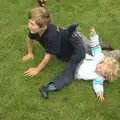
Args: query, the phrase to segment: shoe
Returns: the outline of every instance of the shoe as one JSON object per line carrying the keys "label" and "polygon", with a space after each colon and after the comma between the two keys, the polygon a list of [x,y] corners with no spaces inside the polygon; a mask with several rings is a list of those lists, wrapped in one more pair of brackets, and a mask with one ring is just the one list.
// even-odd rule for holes
{"label": "shoe", "polygon": [[42,86],[40,89],[41,95],[44,99],[48,99],[48,91],[46,86]]}

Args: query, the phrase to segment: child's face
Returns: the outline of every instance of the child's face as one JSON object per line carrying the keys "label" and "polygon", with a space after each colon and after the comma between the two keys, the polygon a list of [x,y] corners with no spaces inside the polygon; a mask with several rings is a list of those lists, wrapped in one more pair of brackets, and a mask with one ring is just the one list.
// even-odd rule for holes
{"label": "child's face", "polygon": [[36,24],[35,20],[31,20],[31,18],[28,22],[28,29],[29,29],[31,33],[38,33],[40,31],[40,27]]}
{"label": "child's face", "polygon": [[107,66],[105,66],[101,63],[102,64],[98,64],[96,68],[96,72],[102,76],[106,78],[106,72]]}

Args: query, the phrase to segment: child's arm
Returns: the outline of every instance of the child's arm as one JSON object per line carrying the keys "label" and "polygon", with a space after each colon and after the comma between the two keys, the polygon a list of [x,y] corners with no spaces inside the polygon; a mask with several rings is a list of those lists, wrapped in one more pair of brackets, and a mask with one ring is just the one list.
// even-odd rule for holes
{"label": "child's arm", "polygon": [[104,99],[104,92],[103,83],[104,79],[101,77],[97,78],[99,79],[93,80],[93,90],[95,91],[97,99],[100,101],[103,101]]}
{"label": "child's arm", "polygon": [[27,76],[28,76],[32,77],[38,74],[48,63],[52,57],[52,55],[48,53],[45,53],[44,57],[40,62],[37,67],[30,68],[23,73]]}
{"label": "child's arm", "polygon": [[27,46],[28,54],[33,54],[32,48],[33,40],[31,40],[28,38],[27,42]]}
{"label": "child's arm", "polygon": [[104,57],[103,53],[102,52],[101,45],[100,47],[99,37],[96,33],[95,30],[93,33],[92,31],[90,38],[90,42],[91,52],[94,58],[94,59],[96,62],[97,63],[101,62]]}
{"label": "child's arm", "polygon": [[23,56],[22,61],[26,61],[34,58],[34,55],[32,51],[32,43],[33,41],[28,38],[30,37],[27,37],[27,53]]}
{"label": "child's arm", "polygon": [[40,71],[48,64],[51,59],[53,55],[48,53],[45,53],[44,58],[42,59],[37,67],[38,70]]}
{"label": "child's arm", "polygon": [[98,34],[94,31],[95,32],[91,32],[90,39],[90,44],[92,55],[94,56],[101,53],[101,48],[99,40],[99,38]]}

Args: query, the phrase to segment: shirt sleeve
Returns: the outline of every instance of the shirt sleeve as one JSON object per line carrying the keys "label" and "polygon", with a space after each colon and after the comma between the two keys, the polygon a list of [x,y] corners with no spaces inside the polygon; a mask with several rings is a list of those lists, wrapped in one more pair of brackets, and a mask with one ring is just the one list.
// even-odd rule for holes
{"label": "shirt sleeve", "polygon": [[90,39],[90,44],[92,55],[94,56],[101,53],[101,51],[102,53],[101,48],[99,40],[99,37],[96,32],[95,32],[91,34]]}
{"label": "shirt sleeve", "polygon": [[95,32],[90,38],[90,44],[91,52],[93,57],[96,62],[97,63],[101,62],[103,60],[104,56],[102,52],[102,51],[99,41],[99,37]]}
{"label": "shirt sleeve", "polygon": [[94,90],[96,94],[103,93],[104,92],[103,81],[104,83],[104,78],[102,77],[100,77],[94,80],[93,81],[93,90]]}

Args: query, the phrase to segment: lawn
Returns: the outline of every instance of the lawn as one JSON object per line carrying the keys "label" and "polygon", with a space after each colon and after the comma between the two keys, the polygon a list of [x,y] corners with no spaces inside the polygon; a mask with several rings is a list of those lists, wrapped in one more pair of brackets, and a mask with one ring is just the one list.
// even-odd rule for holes
{"label": "lawn", "polygon": [[[64,64],[54,58],[45,69],[36,76],[32,78],[26,77],[23,74],[26,69],[30,67],[35,67],[39,62],[41,58],[42,60],[44,50],[42,48],[38,43],[34,43],[33,48],[35,55],[35,59],[31,61],[27,62],[22,62],[22,57],[26,49],[26,44],[27,22],[28,18],[27,17],[28,12],[31,8],[35,6],[35,0],[1,0],[0,3],[0,67],[0,120],[120,120],[120,83],[119,79],[113,83],[109,84],[105,84],[105,101],[101,103],[97,101],[94,93],[92,89],[92,85],[91,81],[73,81],[73,83],[62,90],[58,92],[52,93],[49,94],[49,99],[47,100],[42,99],[39,92],[39,87],[47,82],[59,73],[64,69]],[[70,24],[77,21],[81,23],[78,30],[88,36],[88,30],[89,26],[95,26],[98,33],[105,41],[112,44],[115,49],[120,49],[120,6],[120,0],[61,0],[61,2],[56,2],[56,0],[48,0],[48,9],[51,11],[54,23],[65,27]]]}

